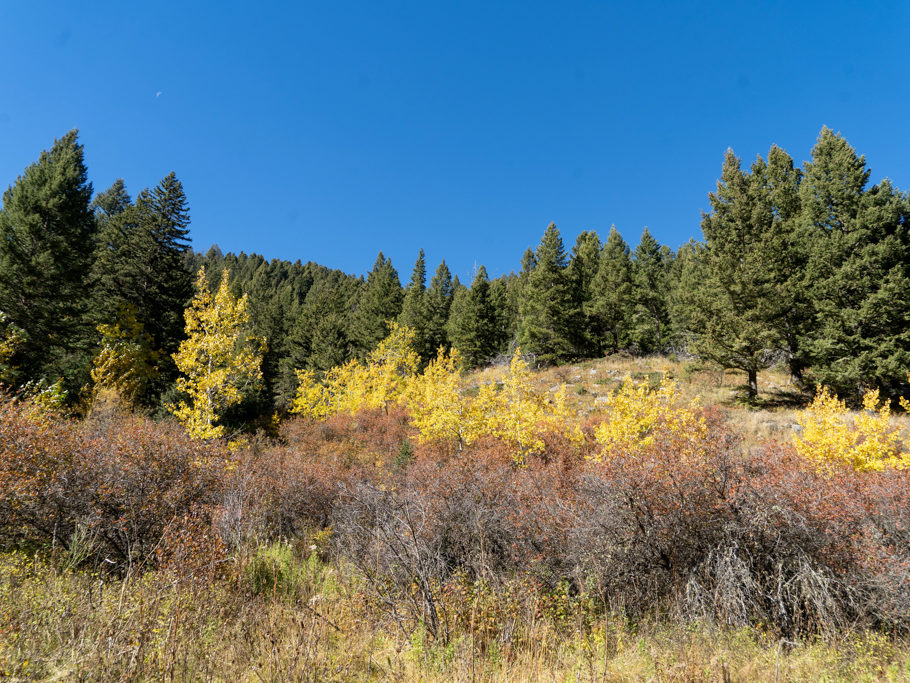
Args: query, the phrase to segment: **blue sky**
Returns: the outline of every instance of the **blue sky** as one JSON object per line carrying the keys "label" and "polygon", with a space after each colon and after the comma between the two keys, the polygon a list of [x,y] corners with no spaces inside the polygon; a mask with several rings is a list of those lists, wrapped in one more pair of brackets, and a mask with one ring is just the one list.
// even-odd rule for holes
{"label": "blue sky", "polygon": [[191,204],[193,247],[262,253],[269,258],[312,260],[358,274],[369,270],[380,248],[391,257],[405,283],[419,248],[425,248],[431,271],[442,257],[464,279],[482,262],[494,276],[517,268],[525,247],[536,245],[548,222],[557,222],[569,249],[579,231],[592,228],[605,237],[612,223],[634,247],[645,224],[660,241],[674,247],[700,234],[699,221],[728,145],[747,161],[777,142],[802,163],[823,124],[840,131],[868,160],[874,181],[888,176],[902,189],[910,188],[907,28],[910,24],[910,2],[674,2],[670,3],[474,2],[54,2],[34,1],[0,5],[0,183],[4,188],[57,137],[78,126],[92,181],[99,192],[122,176],[133,195],[173,170],[183,182]]}

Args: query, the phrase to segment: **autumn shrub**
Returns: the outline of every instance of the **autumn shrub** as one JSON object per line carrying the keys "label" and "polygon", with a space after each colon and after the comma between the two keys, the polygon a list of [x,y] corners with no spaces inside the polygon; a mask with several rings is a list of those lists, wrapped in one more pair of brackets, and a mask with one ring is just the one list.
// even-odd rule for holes
{"label": "autumn shrub", "polygon": [[579,502],[570,553],[590,585],[616,608],[638,616],[657,609],[685,616],[738,626],[764,623],[790,636],[813,632],[828,632],[858,624],[904,630],[910,627],[906,568],[910,555],[906,541],[909,480],[904,473],[892,472],[890,484],[844,468],[835,477],[808,467],[791,446],[774,444],[744,453],[737,437],[710,419],[704,438],[678,445],[670,432],[643,447],[616,450],[599,462],[589,462],[578,483]]}
{"label": "autumn shrub", "polygon": [[[98,557],[122,570],[134,564],[154,563],[164,541],[174,538],[175,531],[189,519],[197,529],[207,528],[225,478],[227,463],[219,447],[191,442],[178,428],[123,414],[81,424],[54,418],[21,401],[0,400],[0,521],[4,542],[69,549],[73,539],[89,533]],[[186,537],[178,545],[186,546]]]}
{"label": "autumn shrub", "polygon": [[356,471],[325,459],[315,457],[309,452],[286,446],[273,446],[262,450],[250,449],[237,455],[232,476],[223,490],[217,517],[217,525],[223,540],[231,547],[238,550],[263,543],[302,536],[309,531],[325,528],[329,521],[339,486]]}
{"label": "autumn shrub", "polygon": [[821,469],[828,469],[845,464],[860,472],[879,472],[887,468],[897,468],[902,469],[910,467],[910,453],[902,451],[898,432],[890,423],[891,411],[889,401],[880,401],[878,390],[869,391],[863,396],[862,410],[853,416],[848,412],[845,401],[839,399],[824,386],[819,386],[815,397],[798,420],[804,432],[794,438],[794,445],[801,456]]}

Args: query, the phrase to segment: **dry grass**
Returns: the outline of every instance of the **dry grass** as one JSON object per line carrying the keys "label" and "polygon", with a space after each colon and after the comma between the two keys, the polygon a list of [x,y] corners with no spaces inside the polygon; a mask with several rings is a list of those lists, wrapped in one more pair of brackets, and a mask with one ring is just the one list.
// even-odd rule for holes
{"label": "dry grass", "polygon": [[296,553],[285,567],[292,572],[274,580],[271,589],[252,580],[253,558],[240,559],[221,580],[201,580],[158,573],[107,582],[98,574],[61,571],[33,557],[7,553],[0,561],[0,598],[4,607],[0,622],[0,677],[15,680],[163,680],[264,681],[321,680],[346,681],[704,681],[797,681],[910,680],[910,651],[905,645],[878,634],[853,634],[834,642],[788,643],[757,630],[716,630],[645,623],[633,626],[619,619],[600,620],[591,625],[542,619],[525,623],[509,635],[485,640],[480,633],[463,632],[447,643],[433,642],[419,626],[404,633],[374,606],[353,575],[343,567],[323,564],[314,553],[307,557]]}

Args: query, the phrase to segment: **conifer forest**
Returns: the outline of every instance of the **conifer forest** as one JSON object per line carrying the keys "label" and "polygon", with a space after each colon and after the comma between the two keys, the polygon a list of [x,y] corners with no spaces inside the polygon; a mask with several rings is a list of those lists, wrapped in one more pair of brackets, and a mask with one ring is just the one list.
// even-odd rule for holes
{"label": "conifer forest", "polygon": [[174,172],[145,189],[120,179],[104,191],[93,186],[76,129],[54,141],[7,186],[0,211],[0,679],[21,680],[910,680],[910,195],[876,173],[841,134],[824,127],[802,161],[776,145],[752,161],[725,153],[697,235],[681,246],[661,244],[650,232],[567,235],[543,215],[532,246],[515,245],[514,271],[494,278],[478,263],[468,283],[414,245],[415,264],[395,264],[380,251],[369,274],[348,273],[289,254],[283,260],[192,245],[191,194]]}

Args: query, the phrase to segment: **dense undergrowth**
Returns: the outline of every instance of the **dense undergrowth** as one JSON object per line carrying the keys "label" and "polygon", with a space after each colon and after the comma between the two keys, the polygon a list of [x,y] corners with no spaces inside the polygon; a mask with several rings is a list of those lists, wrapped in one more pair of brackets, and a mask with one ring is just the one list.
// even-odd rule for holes
{"label": "dense undergrowth", "polygon": [[490,433],[465,442],[421,439],[407,413],[394,405],[321,419],[293,418],[276,435],[238,443],[190,441],[178,428],[109,408],[79,422],[58,418],[28,403],[3,398],[0,411],[0,676],[88,679],[164,678],[217,680],[374,679],[740,680],[899,679],[910,675],[910,471],[896,467],[864,472],[837,460],[817,468],[790,439],[745,442],[723,410],[687,406],[687,424],[659,413],[634,440],[609,431],[610,413],[581,416],[577,432],[541,430],[541,446],[517,462],[514,443]]}

